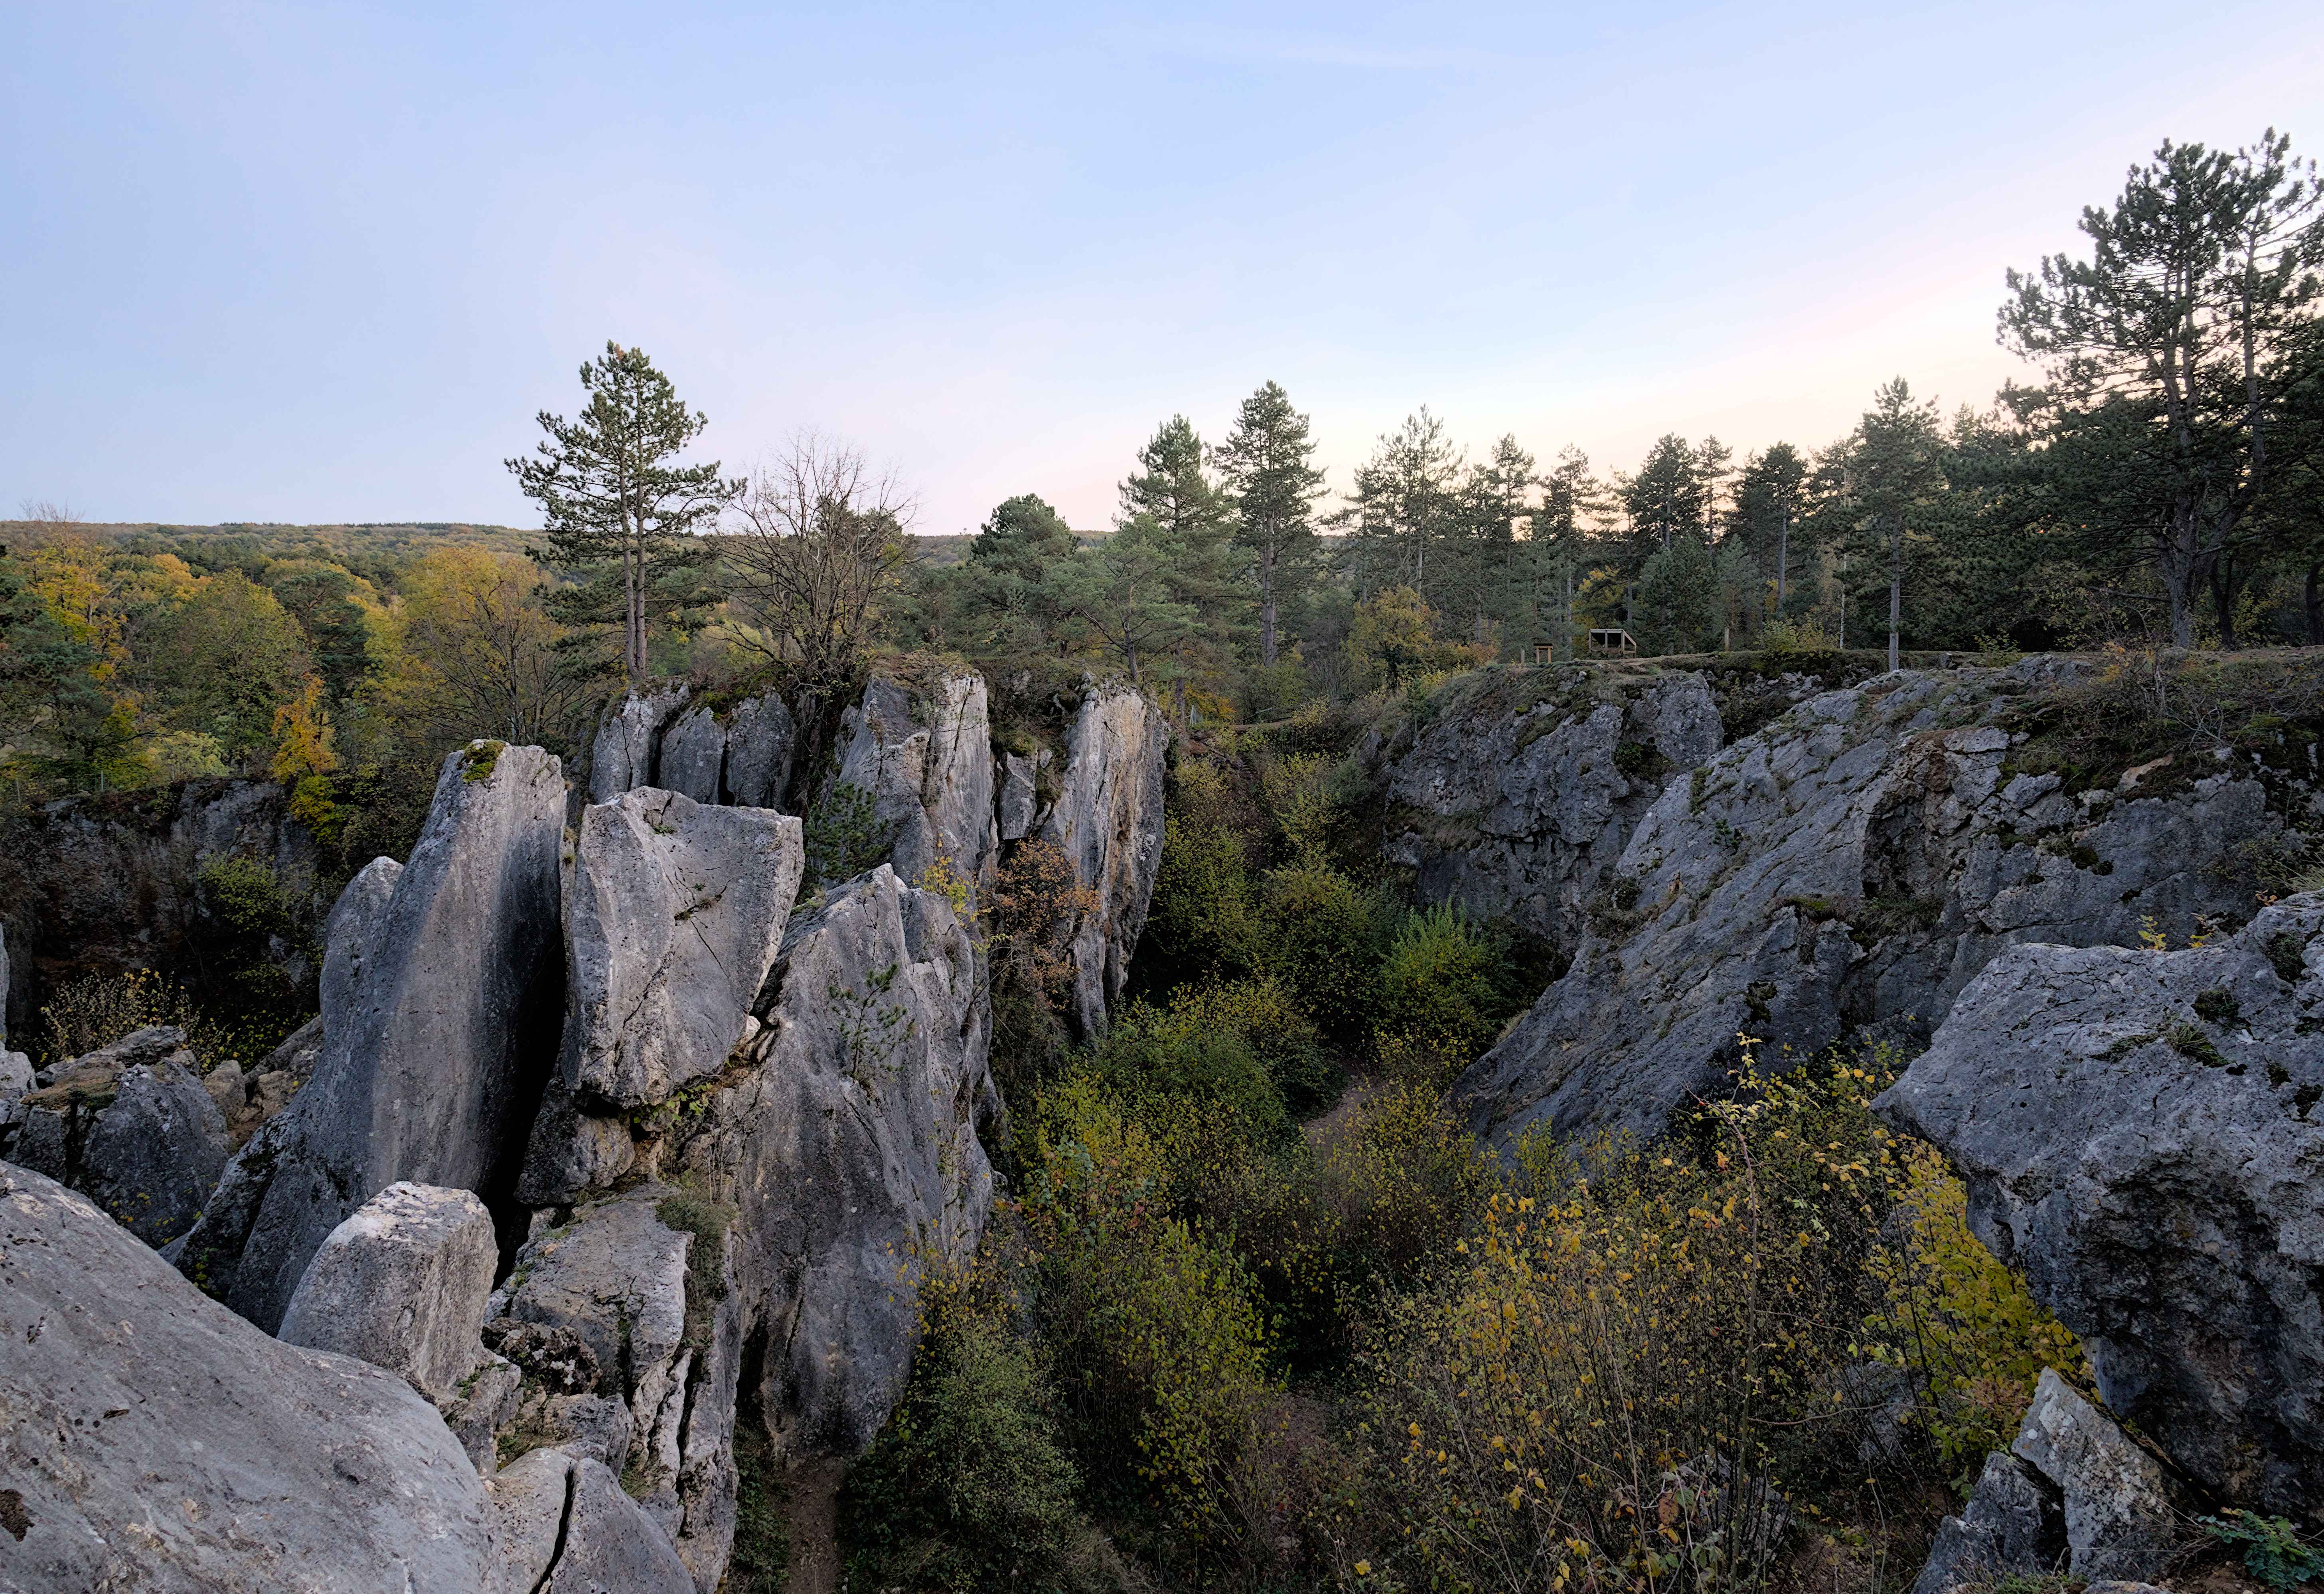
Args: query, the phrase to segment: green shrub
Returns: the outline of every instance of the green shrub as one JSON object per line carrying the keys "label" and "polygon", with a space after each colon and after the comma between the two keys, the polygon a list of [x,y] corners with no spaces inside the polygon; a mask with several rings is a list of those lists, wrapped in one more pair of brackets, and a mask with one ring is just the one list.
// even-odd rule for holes
{"label": "green shrub", "polygon": [[1410,915],[1383,961],[1379,976],[1379,1029],[1387,1034],[1436,1037],[1462,1052],[1474,1054],[1490,1041],[1499,1027],[1499,992],[1495,989],[1493,951],[1485,935],[1448,904]]}
{"label": "green shrub", "polygon": [[872,793],[850,782],[833,782],[809,809],[803,822],[803,843],[807,889],[836,885],[871,869],[888,856],[895,843],[895,825],[880,819]]}
{"label": "green shrub", "polygon": [[1270,871],[1265,878],[1261,899],[1267,929],[1260,941],[1260,963],[1328,1037],[1344,1045],[1356,1041],[1369,1030],[1382,942],[1380,900],[1337,871],[1321,864],[1303,863]]}
{"label": "green shrub", "polygon": [[1268,1342],[1251,1276],[1232,1251],[1168,1211],[1174,1178],[1169,1150],[1096,1079],[1075,1075],[1044,1094],[1028,1153],[1021,1212],[1033,1265],[1033,1313],[1047,1343],[1072,1449],[1090,1488],[1115,1511],[1137,1514],[1159,1506],[1159,1526],[1219,1550],[1252,1540],[1260,1531],[1263,1418],[1277,1395],[1267,1371]]}
{"label": "green shrub", "polygon": [[1254,968],[1259,935],[1253,915],[1252,892],[1244,837],[1227,825],[1172,814],[1166,817],[1164,846],[1157,871],[1149,914],[1137,951],[1141,981],[1148,990],[1207,979],[1237,977]]}
{"label": "green shrub", "polygon": [[909,1387],[872,1448],[850,1471],[842,1501],[843,1537],[850,1548],[850,1582],[878,1589],[972,1591],[1011,1585],[1030,1594],[1108,1586],[1093,1575],[1093,1532],[1078,1507],[1079,1474],[1063,1445],[1055,1396],[1042,1370],[1038,1345],[1013,1335],[997,1317],[961,1314],[934,1331],[922,1347]]}
{"label": "green shrub", "polygon": [[1207,1106],[1236,1116],[1250,1137],[1262,1141],[1278,1141],[1292,1131],[1282,1092],[1249,1034],[1235,1022],[1212,1022],[1220,1001],[1182,997],[1169,1009],[1138,1002],[1118,1016],[1093,1055],[1093,1071],[1127,1101],[1142,1102],[1163,1097],[1186,1105],[1173,1111]]}

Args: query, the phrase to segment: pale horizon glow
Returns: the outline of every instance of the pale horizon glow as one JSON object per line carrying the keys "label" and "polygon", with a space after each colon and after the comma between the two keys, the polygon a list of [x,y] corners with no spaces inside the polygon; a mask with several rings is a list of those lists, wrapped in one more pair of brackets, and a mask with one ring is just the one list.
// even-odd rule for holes
{"label": "pale horizon glow", "polygon": [[803,428],[851,441],[911,486],[926,534],[967,531],[1003,496],[1038,492],[1084,529],[1106,526],[1136,448],[1174,411],[1217,441],[1246,392],[1273,378],[1312,416],[1334,490],[1381,433],[1425,403],[1474,454],[1511,431],[1546,465],[1571,443],[1604,472],[1630,468],[1660,434],[1817,448],[1849,429],[1879,382],[1900,374],[1950,411],[2026,374],[1993,340],[2005,270],[2079,244],[2073,221],[2166,137],[2235,147],[2277,125],[2303,154],[2324,154],[2324,11],[2289,4],[2163,5],[2070,5],[1183,7],[769,6],[12,5],[0,17],[0,190],[13,238],[0,263],[12,379],[0,401],[0,517],[43,499],[101,521],[538,521],[500,463],[532,446],[534,410],[576,408],[576,367],[612,338],[644,346],[711,423],[699,454],[741,468]]}

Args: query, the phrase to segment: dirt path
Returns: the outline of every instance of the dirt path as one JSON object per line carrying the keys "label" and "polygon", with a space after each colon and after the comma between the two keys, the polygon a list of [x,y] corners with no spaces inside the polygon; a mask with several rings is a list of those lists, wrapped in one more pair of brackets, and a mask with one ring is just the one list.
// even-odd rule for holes
{"label": "dirt path", "polygon": [[844,1472],[844,1463],[835,1460],[821,1460],[793,1469],[785,1478],[784,1507],[788,1545],[786,1594],[837,1594],[840,1582],[840,1558],[836,1542],[836,1503]]}

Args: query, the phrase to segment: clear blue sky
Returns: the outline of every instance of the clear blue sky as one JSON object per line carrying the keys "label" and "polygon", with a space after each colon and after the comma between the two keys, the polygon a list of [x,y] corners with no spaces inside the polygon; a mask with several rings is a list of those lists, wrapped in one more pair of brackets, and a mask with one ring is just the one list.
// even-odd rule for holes
{"label": "clear blue sky", "polygon": [[531,444],[536,410],[574,408],[576,365],[611,337],[644,346],[711,419],[705,452],[742,465],[802,426],[855,440],[918,490],[922,531],[966,530],[1002,495],[1038,491],[1083,527],[1105,524],[1130,453],[1174,410],[1216,438],[1242,393],[1273,377],[1314,415],[1336,486],[1378,433],[1425,401],[1475,447],[1511,429],[1545,461],[1568,442],[1619,468],[1664,431],[1819,445],[1849,428],[1877,382],[1900,373],[1946,403],[1984,402],[2013,365],[1992,343],[2003,269],[2073,242],[2072,219],[2163,137],[2239,144],[2273,123],[2324,154],[2324,5],[2301,3],[1726,5],[646,5],[0,4],[0,516],[43,498],[100,520],[533,520],[499,462]]}

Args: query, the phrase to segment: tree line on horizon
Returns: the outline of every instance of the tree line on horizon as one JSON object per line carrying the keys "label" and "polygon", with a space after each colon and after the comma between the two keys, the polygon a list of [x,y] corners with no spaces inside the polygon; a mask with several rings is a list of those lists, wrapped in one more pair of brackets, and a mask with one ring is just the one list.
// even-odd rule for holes
{"label": "tree line on horizon", "polygon": [[2082,213],[2089,252],[2010,273],[1998,332],[2042,376],[1946,417],[1900,377],[1881,386],[1849,434],[1814,450],[1781,441],[1740,458],[1716,438],[1661,438],[1633,471],[1602,474],[1571,447],[1545,462],[1510,435],[1471,455],[1425,406],[1379,439],[1332,503],[1310,420],[1277,382],[1262,382],[1215,440],[1173,414],[1137,453],[1110,533],[1089,542],[1032,492],[1000,502],[954,563],[914,557],[909,495],[847,447],[804,435],[746,476],[683,458],[708,425],[641,351],[613,345],[582,369],[585,407],[570,419],[544,412],[536,452],[508,464],[543,519],[530,554],[412,544],[369,559],[318,539],[94,534],[63,511],[32,505],[0,571],[0,765],[19,797],[141,787],[205,774],[266,774],[291,784],[326,830],[389,808],[406,825],[445,749],[480,733],[567,748],[622,684],[683,669],[711,679],[778,681],[826,709],[850,691],[872,656],[889,651],[956,655],[1004,677],[1117,669],[1170,703],[1178,717],[1270,718],[1315,696],[1351,696],[1490,661],[1570,660],[1600,642],[1659,657],[1738,649],[2024,650],[2120,642],[2186,648],[2324,643],[2324,184],[2274,132],[2235,152],[2166,143],[2113,203]]}

